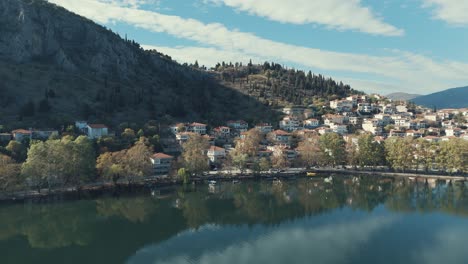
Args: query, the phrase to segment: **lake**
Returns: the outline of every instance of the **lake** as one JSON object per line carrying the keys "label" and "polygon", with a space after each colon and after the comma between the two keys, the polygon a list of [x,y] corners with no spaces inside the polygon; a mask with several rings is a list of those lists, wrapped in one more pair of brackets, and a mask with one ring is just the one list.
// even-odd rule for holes
{"label": "lake", "polygon": [[218,183],[214,186],[202,185],[169,188],[155,191],[153,196],[149,189],[140,195],[113,196],[77,201],[31,201],[20,204],[0,206],[0,263],[61,263],[162,263],[167,264],[206,263],[211,264],[266,263],[270,264],[301,263],[468,263],[468,184],[461,182],[431,182],[375,177],[335,177],[332,183],[325,183],[322,178],[304,179],[274,183],[270,181],[254,181],[237,184],[227,182]]}

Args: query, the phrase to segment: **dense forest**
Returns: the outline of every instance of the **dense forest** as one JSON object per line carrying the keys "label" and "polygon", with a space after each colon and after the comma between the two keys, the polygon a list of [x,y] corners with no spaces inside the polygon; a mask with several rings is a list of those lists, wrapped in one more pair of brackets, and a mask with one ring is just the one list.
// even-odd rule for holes
{"label": "dense forest", "polygon": [[350,86],[326,77],[320,74],[316,75],[309,71],[307,73],[301,70],[289,69],[277,63],[266,62],[260,65],[255,65],[250,62],[246,65],[242,65],[242,63],[227,63],[223,62],[217,64],[212,70],[217,73],[218,78],[225,84],[241,91],[268,105],[274,106],[297,105],[307,105],[312,104],[321,99],[333,99],[340,98],[354,94],[361,94],[361,92],[354,90]]}

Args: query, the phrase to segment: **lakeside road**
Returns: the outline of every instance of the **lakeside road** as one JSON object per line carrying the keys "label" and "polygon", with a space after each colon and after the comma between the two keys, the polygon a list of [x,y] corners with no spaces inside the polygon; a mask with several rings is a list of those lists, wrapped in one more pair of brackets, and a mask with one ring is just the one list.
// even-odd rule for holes
{"label": "lakeside road", "polygon": [[[305,172],[313,172],[318,174],[309,178],[319,178],[330,174],[349,175],[375,175],[387,177],[417,179],[445,180],[454,181],[467,181],[467,176],[458,176],[438,174],[426,174],[423,172],[418,173],[412,172],[393,172],[386,170],[368,170],[354,169],[350,167],[343,168],[321,167],[312,169],[300,168],[289,168],[281,170],[273,170],[261,172],[256,174],[250,170],[241,171],[237,170],[210,171],[201,176],[192,177],[191,182],[203,182],[207,180],[229,181],[235,180],[269,179],[277,177],[284,179],[293,179],[297,177],[307,177]],[[123,180],[119,181],[117,185],[107,182],[101,182],[85,184],[79,187],[73,186],[50,189],[52,190],[43,189],[39,192],[36,190],[27,190],[10,193],[0,193],[0,202],[4,202],[21,201],[29,199],[39,199],[59,195],[70,195],[82,193],[100,193],[118,190],[120,188],[153,188],[175,186],[183,184],[183,181],[165,177],[158,177],[152,176],[133,181],[131,184]]]}

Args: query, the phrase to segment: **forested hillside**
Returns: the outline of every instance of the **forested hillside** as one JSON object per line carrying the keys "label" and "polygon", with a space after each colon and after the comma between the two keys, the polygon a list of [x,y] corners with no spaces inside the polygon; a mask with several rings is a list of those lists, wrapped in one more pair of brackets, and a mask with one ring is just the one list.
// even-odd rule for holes
{"label": "forested hillside", "polygon": [[0,8],[0,122],[12,126],[57,127],[65,123],[80,119],[106,123],[110,125],[122,122],[142,122],[153,119],[171,122],[175,120],[195,120],[217,123],[227,119],[247,117],[253,120],[269,120],[275,114],[264,105],[232,88],[223,85],[205,71],[178,64],[169,57],[156,51],[144,51],[136,41],[127,39],[89,20],[43,0],[1,0]]}
{"label": "forested hillside", "polygon": [[279,64],[266,62],[261,65],[254,65],[250,63],[244,66],[240,63],[231,64],[227,64],[223,62],[216,65],[213,69],[224,84],[237,89],[268,105],[276,106],[295,105],[308,105],[313,103],[319,99],[334,99],[344,97],[353,94],[359,94],[360,92],[353,90],[350,86],[326,77],[320,74],[316,75],[310,72],[306,72],[299,70],[285,68]]}

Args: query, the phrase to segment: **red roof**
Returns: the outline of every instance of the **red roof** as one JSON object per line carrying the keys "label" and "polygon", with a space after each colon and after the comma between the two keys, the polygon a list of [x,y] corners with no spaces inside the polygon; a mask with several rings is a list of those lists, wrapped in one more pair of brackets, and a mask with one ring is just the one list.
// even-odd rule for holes
{"label": "red roof", "polygon": [[286,135],[284,136],[289,135],[291,134],[283,130],[277,130],[273,132],[274,134],[279,135]]}
{"label": "red roof", "polygon": [[207,150],[212,151],[222,151],[226,149],[220,147],[214,146],[212,146]]}
{"label": "red roof", "polygon": [[171,159],[174,157],[163,153],[157,153],[152,156],[153,158],[162,159]]}
{"label": "red roof", "polygon": [[195,123],[190,124],[190,126],[206,126],[206,124],[199,123],[193,122]]}
{"label": "red roof", "polygon": [[31,134],[31,131],[23,129],[16,129],[18,130],[13,130],[12,133],[15,134]]}
{"label": "red roof", "polygon": [[94,129],[103,128],[107,128],[107,126],[103,124],[88,124],[88,126]]}

